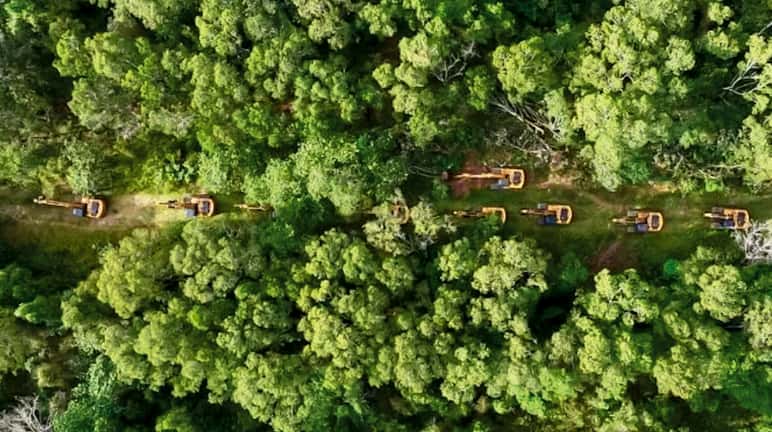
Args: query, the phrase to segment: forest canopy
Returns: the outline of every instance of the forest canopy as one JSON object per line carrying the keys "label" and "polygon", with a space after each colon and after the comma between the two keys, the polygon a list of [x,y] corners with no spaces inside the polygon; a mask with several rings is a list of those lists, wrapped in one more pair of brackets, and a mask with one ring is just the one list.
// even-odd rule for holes
{"label": "forest canopy", "polygon": [[[480,428],[503,422],[531,430],[668,430],[675,425],[693,426],[715,421],[727,428],[754,424],[772,413],[768,392],[770,270],[768,266],[742,266],[739,254],[700,247],[672,271],[645,278],[633,269],[617,274],[604,271],[575,280],[576,297],[566,306],[564,323],[548,325],[543,300],[557,289],[548,255],[530,241],[498,236],[493,225],[456,230],[438,227],[438,235],[424,238],[428,246],[405,253],[384,246],[378,237],[333,229],[316,236],[274,244],[276,224],[252,225],[223,219],[210,222],[192,221],[183,228],[160,233],[139,230],[102,254],[100,267],[62,303],[62,319],[84,351],[100,353],[114,364],[116,379],[127,384],[169,391],[177,398],[202,394],[212,403],[232,402],[277,431],[312,430],[412,430],[410,424],[428,428],[432,417],[440,431],[475,419]],[[411,240],[418,225],[401,227]]]}
{"label": "forest canopy", "polygon": [[[771,181],[769,86],[772,9],[767,0],[740,2],[668,1],[583,2],[401,1],[372,2],[250,1],[67,0],[55,2],[14,0],[2,8],[4,93],[1,170],[7,183],[50,185],[65,180],[77,193],[123,190],[165,189],[196,182],[213,192],[245,192],[249,197],[277,201],[291,195],[328,198],[344,215],[366,202],[384,200],[383,190],[404,181],[410,172],[438,172],[458,163],[473,142],[476,149],[506,147],[547,163],[562,155],[589,178],[608,190],[664,177],[676,180],[683,191],[718,188],[737,181],[758,189]],[[308,185],[288,178],[287,170],[300,177],[313,176]],[[315,185],[313,174],[326,174],[329,184]],[[330,146],[349,149],[335,153],[322,150]]]}
{"label": "forest canopy", "polygon": [[[0,432],[285,432],[722,431],[772,431],[772,220],[772,15],[772,0],[0,0],[0,375]],[[651,241],[612,230],[606,214],[653,203],[667,215],[667,228]],[[486,171],[517,165],[531,191],[474,191],[447,186],[470,166]],[[545,227],[512,221],[514,206],[547,206],[530,200],[537,196],[574,202],[580,227]],[[741,201],[753,210],[747,228],[723,233],[700,218],[718,199]],[[105,217],[68,220],[29,210],[37,194],[77,199],[52,203],[83,214],[91,198],[108,203]],[[185,207],[191,198],[216,197],[218,215],[181,221],[161,212]]]}

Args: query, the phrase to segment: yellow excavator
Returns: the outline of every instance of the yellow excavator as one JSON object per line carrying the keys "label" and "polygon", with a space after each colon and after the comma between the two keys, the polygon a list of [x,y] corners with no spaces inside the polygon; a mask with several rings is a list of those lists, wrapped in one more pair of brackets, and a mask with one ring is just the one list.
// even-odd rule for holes
{"label": "yellow excavator", "polygon": [[505,190],[522,189],[525,183],[526,177],[525,170],[518,168],[509,168],[488,168],[484,171],[479,173],[463,172],[459,174],[452,176],[452,180],[479,179],[486,179],[497,180],[489,186],[491,190]]}
{"label": "yellow excavator", "polygon": [[744,209],[717,207],[713,207],[710,212],[705,212],[703,217],[711,219],[713,229],[730,230],[745,230],[749,228],[751,224],[750,219],[750,215],[748,211]]}
{"label": "yellow excavator", "polygon": [[45,198],[47,197],[41,195],[33,200],[34,204],[61,207],[71,209],[73,215],[77,217],[100,218],[104,216],[106,209],[106,203],[103,199],[91,197],[84,197],[79,201],[61,201]]}
{"label": "yellow excavator", "polygon": [[453,211],[453,215],[457,217],[466,218],[475,218],[486,217],[490,215],[496,215],[501,219],[502,224],[506,223],[507,213],[505,208],[501,207],[482,207],[477,210],[459,210]]}
{"label": "yellow excavator", "polygon": [[567,225],[571,223],[573,218],[573,212],[571,206],[560,204],[555,204],[539,203],[536,208],[524,208],[520,210],[520,214],[526,216],[538,216],[537,223],[540,225]]}
{"label": "yellow excavator", "polygon": [[209,217],[213,215],[215,211],[215,203],[211,196],[206,194],[198,194],[200,195],[187,196],[182,199],[184,200],[171,200],[163,202],[157,204],[172,209],[183,209],[186,217]]}
{"label": "yellow excavator", "polygon": [[662,213],[658,212],[634,209],[628,211],[625,217],[613,218],[612,222],[620,225],[627,226],[627,231],[631,233],[647,233],[658,232],[662,230],[665,222]]}

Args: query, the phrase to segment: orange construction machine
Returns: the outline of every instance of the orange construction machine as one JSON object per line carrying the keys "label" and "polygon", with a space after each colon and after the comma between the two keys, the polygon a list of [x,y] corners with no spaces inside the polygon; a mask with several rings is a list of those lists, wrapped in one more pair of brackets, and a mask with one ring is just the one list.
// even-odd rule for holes
{"label": "orange construction machine", "polygon": [[[463,172],[451,177],[452,180],[479,179],[484,179],[496,180],[490,185],[490,189],[497,190],[503,190],[522,189],[525,183],[526,177],[525,170],[518,168],[486,168],[481,172]],[[446,173],[445,177],[448,177]]]}
{"label": "orange construction machine", "polygon": [[34,204],[62,207],[71,209],[73,215],[78,217],[99,218],[104,216],[106,208],[106,202],[102,199],[91,197],[84,197],[79,201],[70,202],[68,201],[60,201],[49,199],[41,195],[33,200]]}
{"label": "orange construction machine", "polygon": [[457,217],[468,218],[475,218],[486,217],[490,215],[496,215],[501,219],[502,224],[506,223],[507,213],[505,208],[501,207],[482,207],[478,210],[461,210],[453,211],[453,215]]}
{"label": "orange construction machine", "polygon": [[572,208],[568,205],[556,204],[539,203],[536,208],[522,208],[519,214],[527,216],[538,216],[537,223],[541,225],[567,225],[572,222],[573,214]]}
{"label": "orange construction machine", "polygon": [[710,212],[705,212],[703,217],[711,219],[713,229],[732,230],[745,230],[749,228],[751,224],[750,219],[750,215],[748,211],[744,209],[727,208],[719,207],[713,207]]}
{"label": "orange construction machine", "polygon": [[628,211],[625,217],[611,219],[616,224],[627,226],[627,231],[633,233],[645,233],[658,232],[662,230],[664,226],[664,218],[662,214],[663,213],[643,210],[634,209]]}
{"label": "orange construction machine", "polygon": [[163,202],[159,202],[158,205],[161,205],[171,209],[183,209],[186,217],[209,217],[213,215],[215,211],[215,203],[211,196],[206,194],[200,194],[198,195],[188,196],[184,197],[182,201],[176,200],[171,200]]}

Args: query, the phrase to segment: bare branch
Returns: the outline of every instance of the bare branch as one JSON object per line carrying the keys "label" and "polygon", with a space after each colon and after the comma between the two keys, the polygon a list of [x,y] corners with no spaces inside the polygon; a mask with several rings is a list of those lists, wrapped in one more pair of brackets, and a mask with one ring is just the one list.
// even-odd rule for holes
{"label": "bare branch", "polygon": [[759,35],[761,35],[771,28],[772,28],[772,21],[771,21],[765,25],[759,32],[756,33]]}
{"label": "bare branch", "polygon": [[500,111],[514,117],[520,122],[537,134],[542,135],[550,134],[555,139],[559,141],[562,139],[563,130],[563,126],[560,119],[543,114],[543,108],[535,104],[525,103],[515,104],[504,94],[499,93],[491,99],[491,104]]}
{"label": "bare branch", "polygon": [[529,155],[539,162],[546,165],[550,163],[555,152],[546,139],[532,130],[525,128],[517,132],[502,128],[491,133],[487,138],[487,142],[489,146],[508,148],[517,150]]}
{"label": "bare branch", "polygon": [[434,77],[440,82],[445,83],[457,78],[462,77],[468,65],[469,60],[478,56],[475,43],[472,42],[462,48],[460,54],[451,54],[449,58],[445,59],[433,73]]}
{"label": "bare branch", "polygon": [[0,430],[4,432],[53,432],[52,420],[43,416],[40,410],[37,397],[18,398],[18,403],[15,407],[0,414]]}
{"label": "bare branch", "polygon": [[[722,89],[726,91],[740,96],[744,96],[757,91],[762,88],[762,83],[760,79],[762,69],[766,62],[760,61],[756,59],[749,58],[743,70],[737,73],[730,83]],[[756,35],[761,35],[772,27],[772,21],[768,22]]]}
{"label": "bare branch", "polygon": [[744,251],[746,261],[751,264],[772,264],[772,223],[754,221],[749,229],[745,231],[734,231],[733,236],[739,247]]}

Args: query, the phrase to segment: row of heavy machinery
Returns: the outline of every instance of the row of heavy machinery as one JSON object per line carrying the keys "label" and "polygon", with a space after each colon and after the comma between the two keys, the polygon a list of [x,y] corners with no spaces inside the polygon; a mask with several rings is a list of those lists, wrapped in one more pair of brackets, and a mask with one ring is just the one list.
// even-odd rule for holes
{"label": "row of heavy machinery", "polygon": [[[106,216],[107,201],[103,198],[95,197],[85,197],[76,201],[63,201],[50,199],[43,196],[39,196],[32,201],[36,204],[67,208],[71,210],[73,216],[80,217],[85,217],[97,219]],[[157,205],[176,210],[183,210],[185,216],[190,218],[197,217],[209,217],[214,215],[216,206],[213,197],[207,194],[199,194],[195,195],[186,196],[179,200],[171,200],[158,202]],[[247,211],[263,212],[272,210],[269,206],[250,204],[238,204],[234,207]]]}
{"label": "row of heavy machinery", "polygon": [[[445,180],[458,182],[471,181],[490,180],[488,187],[493,190],[515,190],[524,188],[526,177],[524,169],[509,167],[507,168],[483,168],[479,170],[463,172],[455,175],[443,174]],[[627,227],[627,231],[633,233],[652,233],[662,231],[665,224],[665,218],[661,212],[642,209],[631,209],[624,216],[613,218],[613,223]],[[573,220],[573,210],[570,205],[555,203],[538,203],[535,208],[524,208],[520,210],[520,214],[526,216],[535,216],[539,225],[569,225]],[[745,209],[722,207],[714,207],[702,215],[711,221],[711,226],[716,229],[733,230],[747,230],[751,224],[749,212]],[[474,210],[461,210],[453,213],[461,217],[482,217],[494,215],[500,218],[502,222],[506,222],[507,214],[506,209],[502,207],[484,207]]]}
{"label": "row of heavy machinery", "polygon": [[[524,188],[527,173],[521,168],[484,168],[475,172],[464,172],[455,175],[443,174],[445,181],[465,182],[470,180],[487,182],[490,189],[497,190],[514,190]],[[625,226],[630,233],[652,233],[662,231],[666,220],[661,212],[639,209],[630,209],[625,216],[612,219],[613,223]],[[573,209],[570,205],[555,203],[539,203],[533,208],[524,208],[520,210],[520,215],[536,217],[539,225],[569,225],[574,219]],[[37,204],[62,207],[71,209],[73,215],[78,217],[99,218],[105,216],[107,203],[103,198],[93,197],[85,197],[78,201],[59,201],[40,196],[33,201]],[[748,210],[736,208],[714,207],[703,215],[710,220],[715,229],[744,230],[750,226],[750,216]],[[157,203],[170,209],[183,210],[186,217],[209,217],[215,213],[215,203],[212,197],[206,194],[200,194],[185,197],[180,200],[171,200]],[[496,216],[505,224],[508,214],[504,207],[482,207],[478,209],[453,211],[454,216],[465,218]],[[409,221],[409,209],[405,203],[393,205],[392,213],[403,223]],[[248,211],[263,212],[271,210],[269,206],[250,204],[237,204],[237,208]]]}
{"label": "row of heavy machinery", "polygon": [[[85,197],[76,201],[65,201],[49,199],[44,196],[39,196],[33,200],[34,204],[61,207],[71,209],[72,215],[78,217],[85,217],[97,219],[105,216],[107,205],[105,198],[93,197]],[[181,200],[171,200],[157,203],[160,205],[172,209],[182,209],[187,217],[205,217],[212,216],[215,211],[215,206],[214,201],[210,195],[194,195],[185,197]]]}

